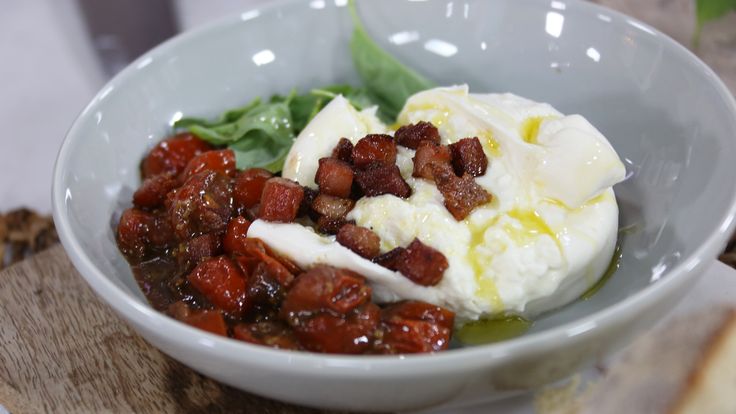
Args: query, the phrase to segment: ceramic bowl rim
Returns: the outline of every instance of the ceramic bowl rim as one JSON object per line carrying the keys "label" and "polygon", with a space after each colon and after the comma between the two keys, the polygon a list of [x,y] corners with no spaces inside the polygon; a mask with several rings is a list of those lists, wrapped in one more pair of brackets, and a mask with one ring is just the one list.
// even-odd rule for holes
{"label": "ceramic bowl rim", "polygon": [[[125,319],[139,326],[155,327],[181,346],[208,356],[235,359],[242,363],[316,377],[325,376],[360,377],[364,375],[414,375],[441,371],[454,372],[486,366],[500,359],[516,357],[575,342],[620,320],[627,319],[656,303],[682,284],[694,279],[723,247],[736,224],[736,185],[732,188],[730,204],[719,219],[717,229],[689,256],[676,266],[666,272],[660,280],[645,287],[622,301],[593,313],[549,329],[501,342],[452,350],[430,355],[384,356],[351,356],[320,354],[301,351],[287,351],[268,348],[210,334],[175,320],[136,300],[133,296],[110,281],[85,252],[77,238],[66,212],[63,175],[73,142],[84,136],[81,132],[83,123],[112,89],[136,76],[136,67],[146,60],[165,54],[194,38],[209,35],[226,26],[244,23],[241,15],[258,10],[259,18],[270,11],[295,6],[305,0],[279,0],[257,8],[247,9],[242,13],[222,18],[198,28],[175,36],[139,57],[101,88],[72,124],[61,145],[53,170],[52,195],[53,218],[62,243],[71,260],[80,273],[97,294]],[[669,37],[648,25],[624,14],[599,5],[577,0],[563,0],[567,8],[577,8],[588,14],[603,13],[632,27],[638,31],[660,38],[663,45],[680,58],[698,66],[712,81],[712,85],[722,97],[732,113],[736,114],[736,101],[727,88],[713,71],[690,51]]]}

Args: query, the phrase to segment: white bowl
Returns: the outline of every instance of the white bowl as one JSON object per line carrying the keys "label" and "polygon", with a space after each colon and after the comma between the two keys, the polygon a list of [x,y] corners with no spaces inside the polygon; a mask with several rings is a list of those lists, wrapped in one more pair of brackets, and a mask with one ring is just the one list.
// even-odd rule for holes
{"label": "white bowl", "polygon": [[63,244],[74,264],[98,295],[154,346],[201,373],[238,388],[270,397],[311,406],[346,409],[397,410],[440,404],[471,385],[489,397],[558,380],[626,343],[638,332],[654,323],[683,296],[703,269],[719,252],[734,226],[736,186],[732,171],[736,161],[736,106],[731,95],[709,68],[672,40],[644,24],[601,7],[578,1],[495,0],[491,1],[360,1],[360,10],[369,32],[391,53],[440,84],[469,83],[474,91],[508,91],[552,104],[564,112],[582,114],[605,133],[626,163],[632,177],[616,187],[621,209],[621,223],[631,230],[622,234],[623,258],[620,269],[593,299],[578,302],[540,318],[529,333],[506,342],[454,350],[434,355],[394,356],[336,356],[274,350],[208,334],[152,310],[138,287],[114,240],[113,225],[139,183],[138,164],[146,150],[170,132],[170,121],[182,115],[211,116],[256,97],[339,82],[358,83],[347,49],[351,26],[344,0],[281,1],[174,38],[135,61],[103,88],[74,123],[60,150],[53,179],[54,218]]}

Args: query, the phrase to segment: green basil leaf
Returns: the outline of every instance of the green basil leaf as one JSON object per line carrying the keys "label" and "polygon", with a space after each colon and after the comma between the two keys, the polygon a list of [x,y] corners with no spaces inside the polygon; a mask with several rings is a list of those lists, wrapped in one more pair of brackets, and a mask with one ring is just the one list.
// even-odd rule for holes
{"label": "green basil leaf", "polygon": [[354,0],[350,0],[349,5],[355,28],[350,43],[350,48],[353,61],[357,71],[366,87],[368,94],[381,104],[380,108],[383,115],[394,120],[402,108],[408,97],[419,91],[431,88],[436,85],[413,70],[403,65],[395,58],[377,45],[366,32],[358,16]]}

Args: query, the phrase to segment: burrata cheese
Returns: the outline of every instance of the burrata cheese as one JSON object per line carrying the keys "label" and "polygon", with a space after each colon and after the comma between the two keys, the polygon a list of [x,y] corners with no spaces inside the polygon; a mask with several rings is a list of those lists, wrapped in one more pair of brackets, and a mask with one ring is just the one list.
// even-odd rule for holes
{"label": "burrata cheese", "polygon": [[[347,217],[359,225],[373,230],[381,239],[381,252],[407,245],[415,238],[443,253],[450,265],[436,286],[420,286],[400,274],[366,260],[336,242],[334,237],[317,234],[310,228],[296,223],[282,224],[255,220],[247,236],[260,238],[304,268],[322,263],[350,269],[366,276],[373,288],[373,298],[379,303],[410,299],[426,301],[455,311],[459,321],[473,320],[484,316],[510,312],[530,317],[573,301],[601,277],[611,259],[617,238],[618,210],[612,186],[624,179],[626,169],[611,145],[599,131],[580,115],[564,115],[547,104],[535,102],[512,94],[470,94],[466,85],[431,89],[416,94],[409,98],[398,118],[398,126],[428,120],[440,130],[442,144],[450,144],[467,137],[479,137],[490,162],[485,174],[475,181],[493,195],[493,201],[477,208],[464,220],[456,221],[443,205],[443,197],[431,181],[412,177],[414,150],[398,146],[397,165],[413,193],[407,200],[390,195],[361,198]],[[286,159],[282,176],[316,189],[314,178],[320,157],[328,157],[340,138],[345,137],[354,143],[369,133],[393,133],[376,116],[376,108],[358,111],[339,95],[319,113],[298,136]]]}

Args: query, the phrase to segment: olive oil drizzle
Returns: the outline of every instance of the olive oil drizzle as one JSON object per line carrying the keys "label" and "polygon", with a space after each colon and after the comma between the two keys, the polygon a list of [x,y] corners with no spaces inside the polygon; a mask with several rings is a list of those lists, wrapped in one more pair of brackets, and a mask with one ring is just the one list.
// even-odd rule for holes
{"label": "olive oil drizzle", "polygon": [[539,130],[541,123],[547,118],[540,116],[534,116],[526,119],[521,125],[520,130],[520,134],[523,140],[524,141],[531,144],[536,144]]}
{"label": "olive oil drizzle", "polygon": [[506,314],[466,323],[455,332],[455,336],[459,342],[465,345],[478,345],[504,341],[521,335],[528,331],[534,323],[516,314]]}
{"label": "olive oil drizzle", "polygon": [[[498,342],[514,338],[523,335],[533,326],[534,322],[527,319],[519,315],[511,314],[498,315],[466,323],[456,330],[454,336],[462,345],[478,345]],[[621,244],[617,242],[610,264],[599,280],[584,293],[581,295],[580,300],[588,300],[598,292],[610,279],[615,272],[619,269],[622,258],[622,251]]]}
{"label": "olive oil drizzle", "polygon": [[599,280],[594,284],[585,292],[581,295],[580,300],[588,300],[593,296],[609,281],[612,276],[619,268],[621,263],[622,257],[622,251],[621,244],[617,242],[611,261],[608,266],[606,270]]}

